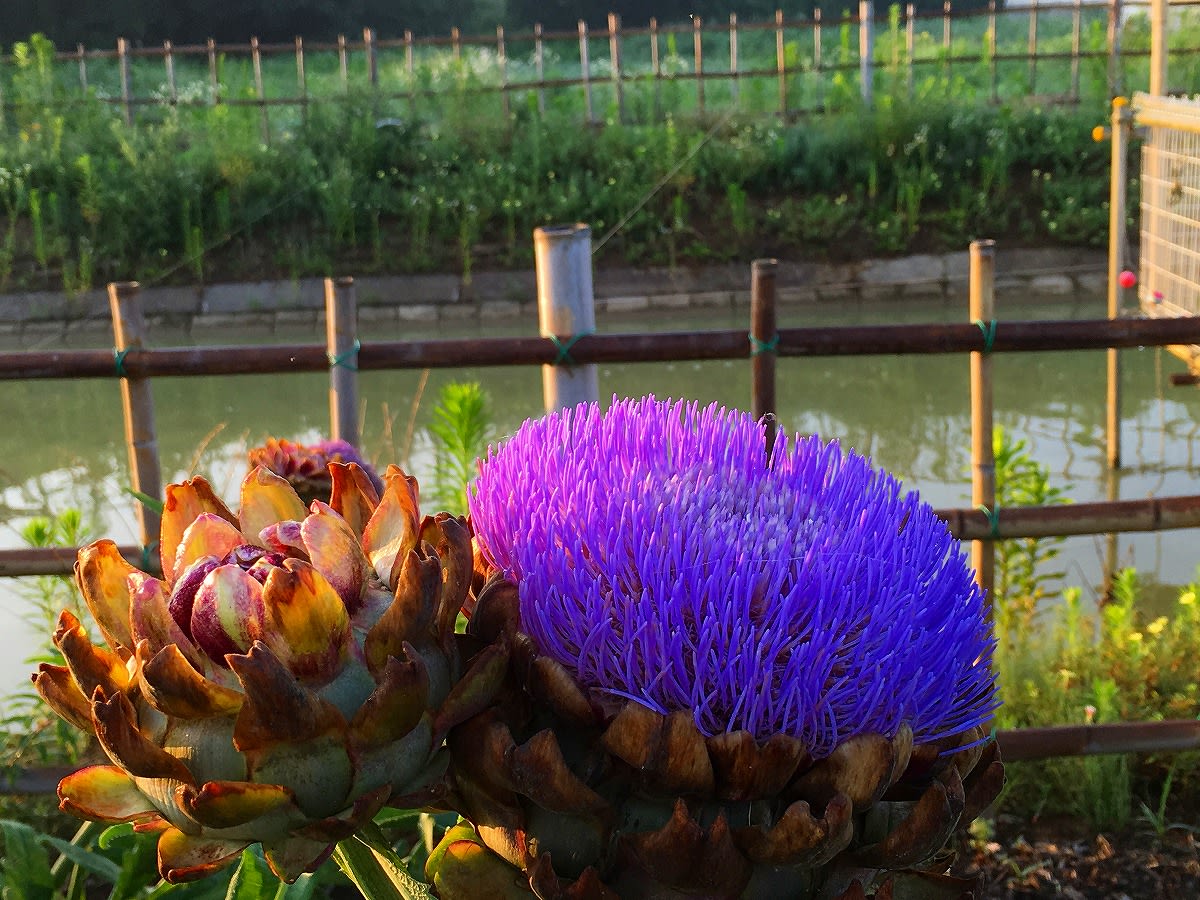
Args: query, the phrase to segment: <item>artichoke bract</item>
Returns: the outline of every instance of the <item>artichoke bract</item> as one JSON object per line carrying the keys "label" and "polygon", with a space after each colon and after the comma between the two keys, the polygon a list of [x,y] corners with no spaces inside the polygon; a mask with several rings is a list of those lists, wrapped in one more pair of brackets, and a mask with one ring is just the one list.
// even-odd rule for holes
{"label": "artichoke bract", "polygon": [[527,423],[483,461],[468,498],[478,551],[492,571],[476,602],[468,632],[512,647],[508,683],[492,706],[449,732],[455,802],[469,821],[446,834],[426,870],[446,900],[481,896],[484,883],[498,896],[597,898],[821,898],[883,896],[959,897],[971,884],[949,875],[941,850],[954,829],[983,811],[1003,784],[1003,769],[985,729],[996,705],[987,607],[960,550],[932,509],[862,457],[816,439],[777,440],[768,460],[763,426],[747,414],[648,399],[582,406]]}
{"label": "artichoke bract", "polygon": [[75,568],[78,585],[107,646],[94,644],[78,619],[64,610],[53,638],[67,665],[42,664],[34,679],[38,691],[63,718],[94,735],[111,764],[86,767],[60,781],[60,808],[84,818],[108,822],[134,821],[136,829],[158,831],[159,872],[170,882],[199,878],[233,861],[247,845],[260,842],[272,871],[289,881],[315,868],[386,803],[419,805],[441,794],[446,762],[442,739],[449,727],[487,705],[507,664],[507,650],[497,645],[469,657],[453,627],[472,579],[472,543],[465,520],[447,515],[420,517],[417,482],[392,465],[381,496],[359,465],[332,463],[329,502],[303,503],[288,482],[260,466],[251,470],[241,486],[240,509],[235,516],[200,476],[166,488],[160,543],[163,578],[156,578],[126,563],[110,540],[81,549]]}

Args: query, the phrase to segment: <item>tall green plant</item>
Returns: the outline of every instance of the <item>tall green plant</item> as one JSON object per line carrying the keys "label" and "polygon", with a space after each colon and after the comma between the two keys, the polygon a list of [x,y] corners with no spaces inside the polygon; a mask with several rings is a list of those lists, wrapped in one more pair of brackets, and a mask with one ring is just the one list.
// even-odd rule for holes
{"label": "tall green plant", "polygon": [[466,486],[477,473],[476,462],[483,454],[494,431],[489,411],[487,394],[477,382],[455,382],[445,385],[441,390],[438,403],[433,411],[433,419],[428,427],[434,450],[434,466],[432,496],[435,507],[458,513],[466,513]]}

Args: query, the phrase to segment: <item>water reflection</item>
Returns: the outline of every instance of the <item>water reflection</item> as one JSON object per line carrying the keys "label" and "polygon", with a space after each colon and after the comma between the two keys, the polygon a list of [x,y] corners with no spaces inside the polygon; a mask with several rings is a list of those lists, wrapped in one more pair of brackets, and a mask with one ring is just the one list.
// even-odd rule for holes
{"label": "water reflection", "polygon": [[[819,433],[869,454],[937,506],[969,505],[969,401],[964,355],[779,360],[779,416],[790,430]],[[0,393],[0,546],[19,546],[19,530],[32,514],[81,507],[98,534],[136,543],[116,382],[95,380],[7,382]],[[315,441],[328,426],[328,377],[320,373],[158,379],[153,383],[163,475],[171,481],[202,472],[230,500],[236,495],[246,449],[269,435]],[[995,366],[996,422],[1027,443],[1076,502],[1104,499],[1104,354],[1100,351],[998,355]],[[1195,493],[1199,395],[1195,389],[1167,387],[1168,374],[1183,367],[1159,349],[1124,352],[1124,457],[1128,468],[1119,477],[1123,499]],[[600,371],[601,396],[655,394],[747,407],[750,387],[749,367],[741,361],[607,366]],[[530,367],[433,371],[417,412],[408,463],[419,477],[429,477],[432,461],[425,425],[440,386],[451,380],[478,379],[489,389],[495,422],[502,434],[541,411],[540,372]],[[405,435],[420,380],[419,372],[364,372],[361,377],[364,450],[376,462],[403,461]],[[781,326],[958,320],[966,316],[961,306],[927,302],[788,308],[781,314]],[[1121,536],[1121,561],[1166,584],[1185,583],[1200,560],[1190,532]],[[22,587],[16,580],[0,579],[0,627],[0,688],[17,682],[27,668],[21,661],[42,638],[19,626]],[[163,328],[150,334],[151,345],[216,344],[234,347],[266,343],[321,343],[324,334],[316,328],[273,331],[252,328],[191,334]],[[668,317],[609,318],[600,327],[609,332],[747,327],[746,313],[672,314]],[[1001,298],[1000,316],[1017,320],[1102,317],[1104,299],[1086,300]],[[1094,586],[1101,579],[1101,538],[1070,538],[1064,554],[1069,583]],[[102,331],[0,340],[1,349],[106,347],[111,339]],[[453,326],[453,334],[529,334],[537,329],[532,321]],[[363,340],[449,336],[450,331],[374,326],[362,335]]]}

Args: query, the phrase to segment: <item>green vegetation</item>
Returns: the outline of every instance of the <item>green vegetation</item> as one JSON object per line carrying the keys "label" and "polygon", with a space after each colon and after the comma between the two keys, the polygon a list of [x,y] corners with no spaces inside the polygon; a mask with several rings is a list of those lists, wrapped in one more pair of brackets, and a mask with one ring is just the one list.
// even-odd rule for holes
{"label": "green vegetation", "polygon": [[[848,22],[823,28],[822,74],[815,75],[810,33],[788,35],[788,110],[825,108],[821,118],[781,122],[776,76],[748,77],[729,79],[707,82],[705,115],[698,115],[695,80],[638,76],[649,68],[646,39],[626,38],[622,107],[607,76],[606,41],[593,42],[592,110],[602,128],[581,128],[584,94],[579,86],[513,92],[501,103],[500,72],[493,49],[467,45],[458,59],[445,47],[419,47],[411,75],[401,47],[379,52],[379,89],[366,86],[361,50],[352,55],[349,84],[341,83],[336,52],[309,52],[305,66],[309,105],[256,107],[253,72],[246,57],[218,57],[220,105],[208,105],[213,94],[204,57],[176,59],[176,105],[138,106],[134,127],[124,125],[114,60],[89,60],[87,95],[81,97],[78,70],[40,36],[17,45],[0,78],[7,109],[0,130],[0,290],[41,287],[77,291],[115,279],[187,282],[354,272],[470,271],[531,264],[531,228],[550,222],[587,220],[599,236],[623,221],[598,261],[638,265],[684,265],[772,254],[795,259],[851,257],[961,248],[974,236],[1020,243],[1102,244],[1106,238],[1108,149],[1090,140],[1091,128],[1106,117],[1109,87],[1101,20],[1083,22],[1084,50],[1101,54],[1080,63],[1079,106],[1059,109],[1030,102],[1030,65],[1001,57],[1025,51],[1024,17],[1001,17],[994,58],[985,15],[955,22],[952,64],[943,53],[940,33],[918,30],[911,93],[899,19],[880,25],[875,107],[865,110],[858,98],[855,28]],[[294,58],[267,57],[264,94],[273,99],[298,97]],[[1035,93],[1065,98],[1074,91],[1068,60],[1040,60]],[[741,42],[741,69],[774,69],[772,34],[746,31]],[[686,75],[694,68],[689,41],[671,33],[660,40],[662,72]],[[168,98],[161,60],[138,58],[133,66],[135,93]],[[577,77],[577,45],[547,43],[546,78]],[[1039,51],[1069,48],[1069,21],[1043,13]],[[531,47],[514,41],[509,50],[509,83],[533,79]],[[1197,84],[1195,54],[1173,59],[1173,83]],[[1147,43],[1145,22],[1135,18],[1124,31],[1125,48],[1137,52]],[[1122,75],[1127,87],[1144,82],[1145,59],[1128,57]],[[1200,20],[1185,12],[1176,40],[1187,43]],[[711,71],[728,50],[713,45]]]}

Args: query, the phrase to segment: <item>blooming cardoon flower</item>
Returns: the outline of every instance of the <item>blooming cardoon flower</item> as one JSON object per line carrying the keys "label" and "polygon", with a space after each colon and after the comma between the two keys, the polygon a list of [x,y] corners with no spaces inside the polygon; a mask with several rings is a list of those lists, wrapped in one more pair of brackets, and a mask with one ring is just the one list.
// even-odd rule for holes
{"label": "blooming cardoon flower", "polygon": [[272,871],[288,881],[314,868],[389,801],[426,800],[437,790],[442,771],[436,762],[445,729],[478,710],[498,685],[507,657],[504,648],[489,648],[469,662],[452,630],[472,579],[472,547],[465,521],[448,516],[419,517],[417,482],[390,466],[382,497],[359,465],[332,463],[330,500],[305,506],[287,481],[259,466],[242,483],[240,512],[234,516],[202,477],[167,487],[160,542],[164,578],[157,579],[127,564],[110,540],[80,550],[75,577],[108,647],[95,645],[77,618],[64,610],[53,638],[67,665],[42,664],[34,679],[38,691],[65,720],[94,734],[111,764],[87,767],[61,780],[60,807],[84,818],[110,822],[133,821],[139,829],[159,831],[159,870],[169,882],[199,878],[235,860],[247,845],[260,842]]}
{"label": "blooming cardoon flower", "polygon": [[582,897],[602,882],[622,896],[832,897],[933,857],[960,820],[968,821],[992,800],[1004,776],[983,728],[996,706],[991,637],[983,597],[952,536],[931,509],[862,457],[817,439],[777,440],[768,461],[763,426],[744,413],[648,399],[616,402],[606,413],[588,404],[527,423],[483,461],[468,500],[478,549],[496,571],[479,598],[471,631],[487,638],[507,633],[524,701],[509,698],[449,735],[460,805],[477,830],[449,836],[429,868],[445,897],[468,896],[467,883],[483,872],[482,844],[523,870],[538,897],[554,878],[573,879]]}
{"label": "blooming cardoon flower", "polygon": [[303,445],[284,439],[269,438],[264,446],[249,449],[248,456],[250,467],[262,466],[290,482],[305,503],[328,497],[332,486],[328,467],[331,462],[357,464],[367,475],[378,494],[382,495],[384,491],[383,481],[372,467],[351,444],[343,440],[324,440],[312,445]]}

